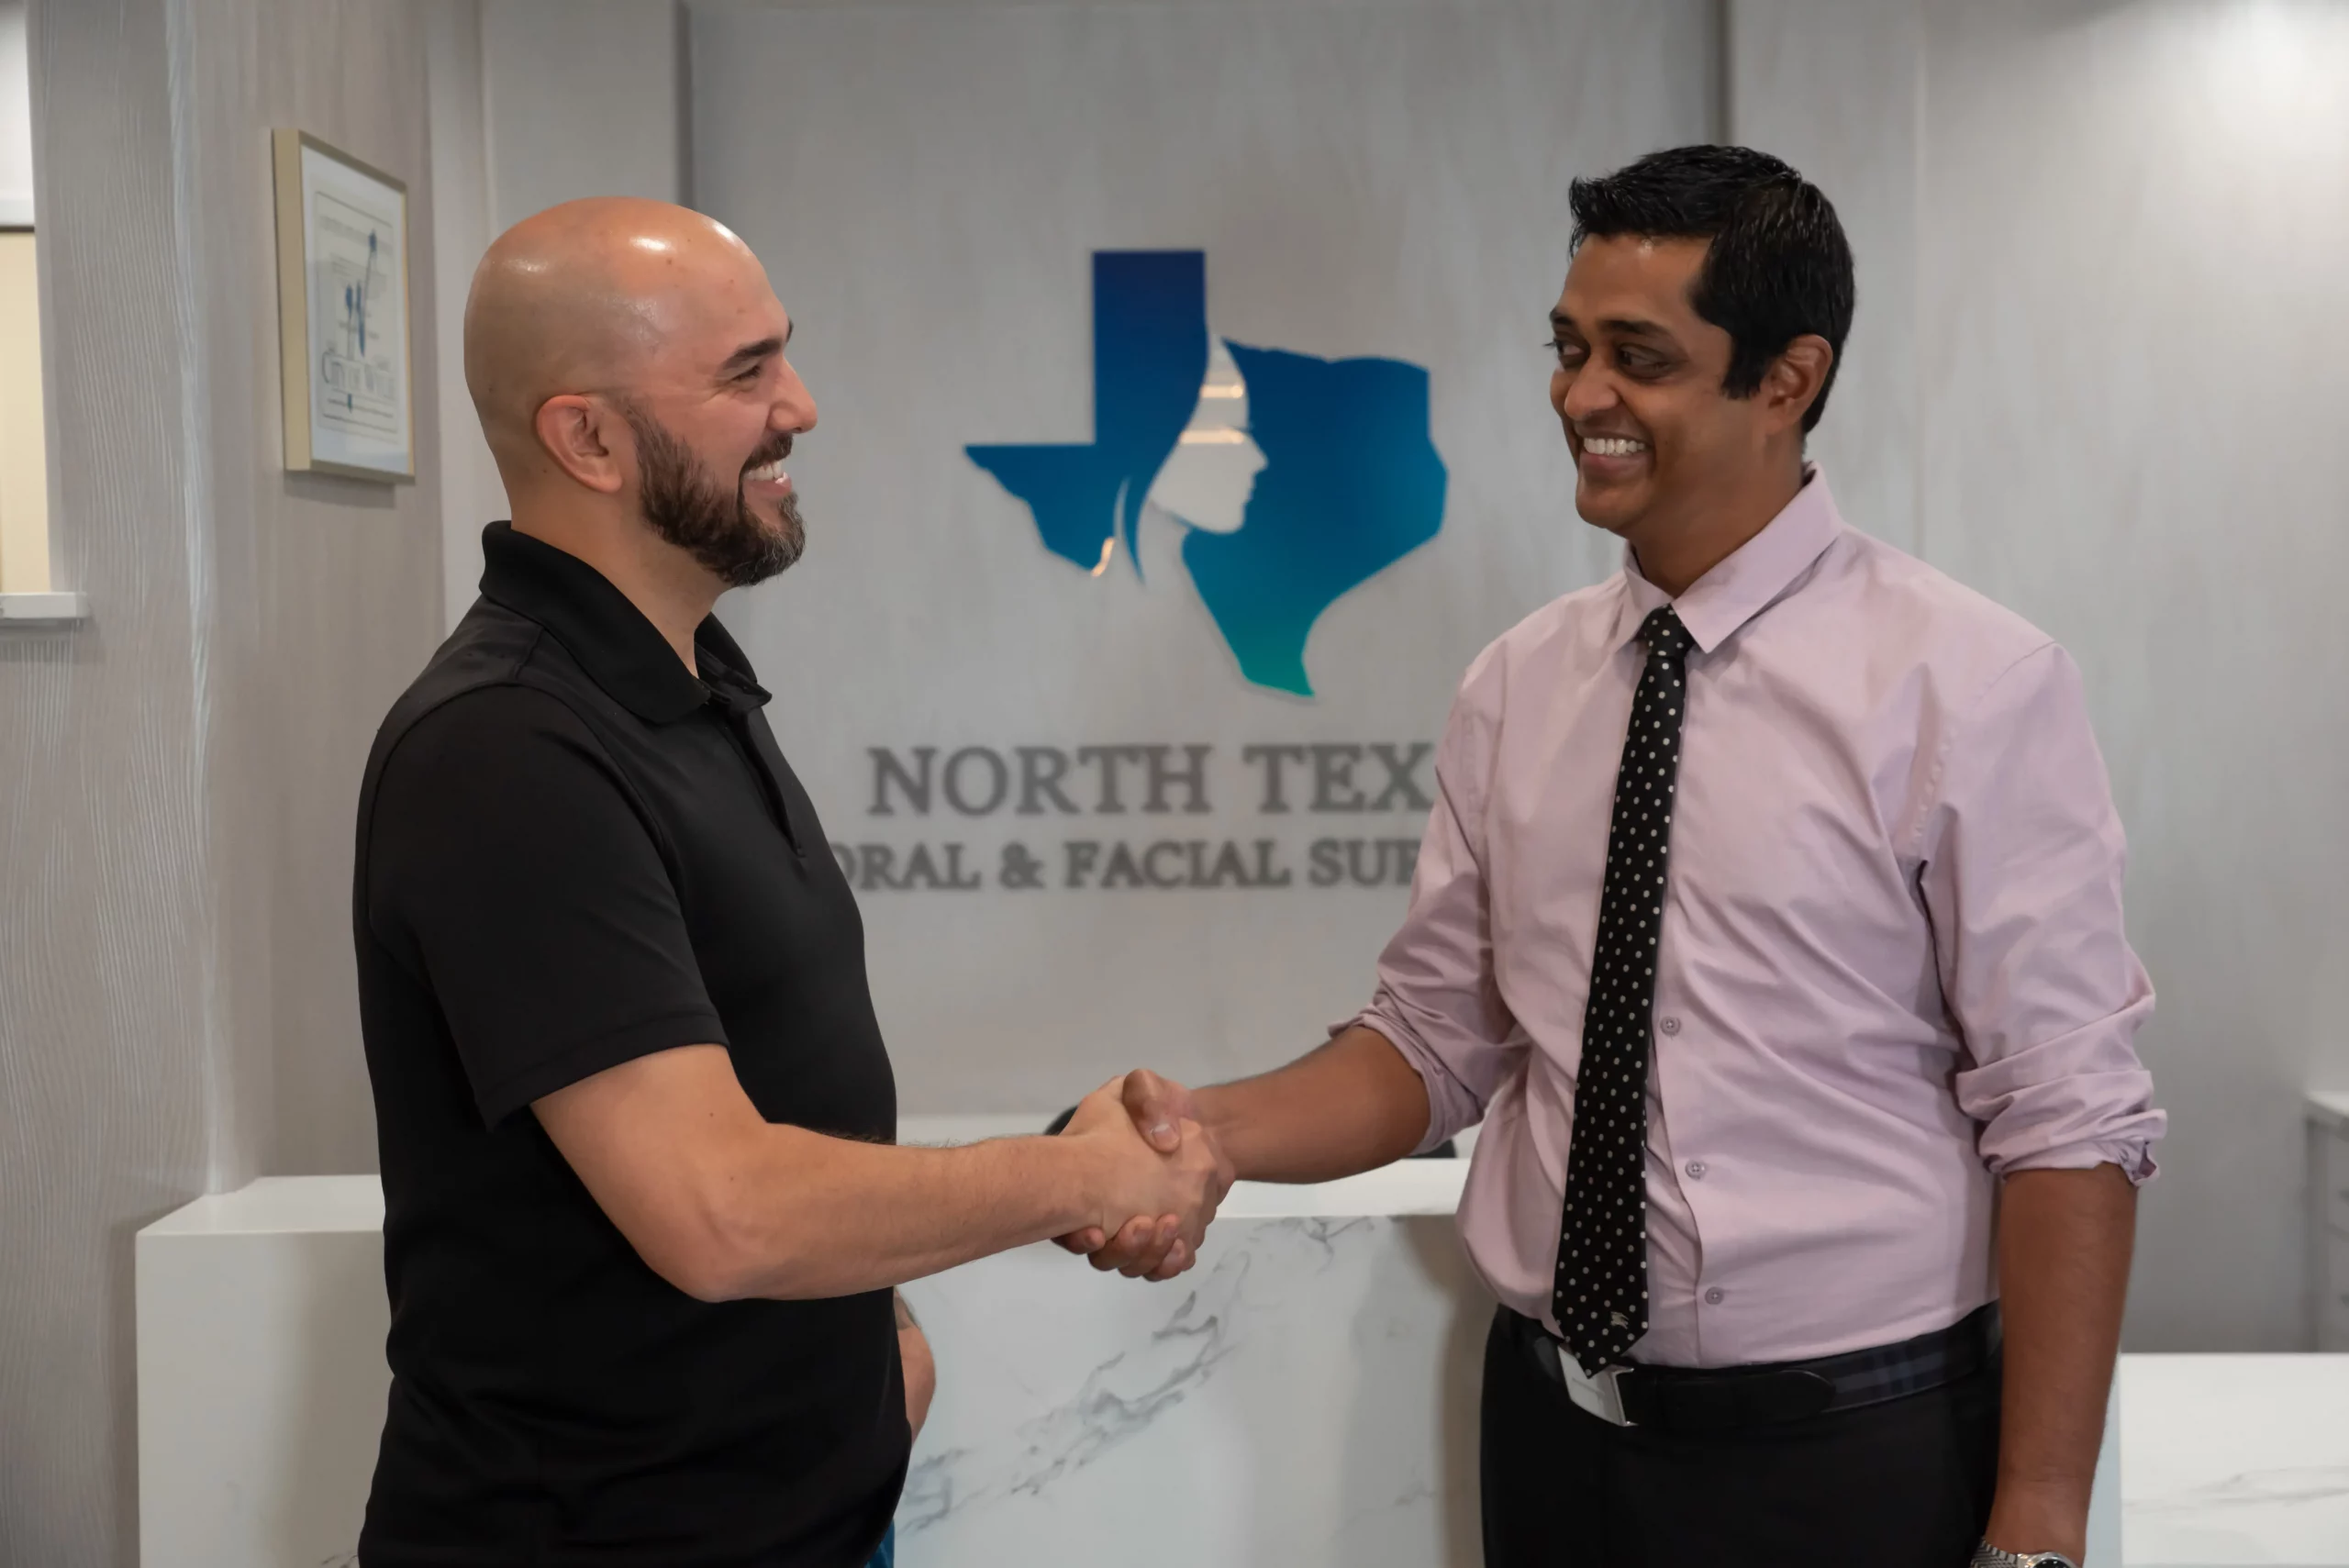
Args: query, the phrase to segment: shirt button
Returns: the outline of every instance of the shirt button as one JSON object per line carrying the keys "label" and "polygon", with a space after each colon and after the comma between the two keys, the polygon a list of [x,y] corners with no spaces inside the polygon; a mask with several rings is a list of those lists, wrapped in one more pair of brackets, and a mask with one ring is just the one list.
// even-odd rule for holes
{"label": "shirt button", "polygon": [[1690,1161],[1685,1168],[1686,1173],[1692,1179],[1702,1180],[1707,1173],[1709,1168],[1703,1161]]}
{"label": "shirt button", "polygon": [[1676,1036],[1680,1029],[1680,1023],[1676,1017],[1667,1016],[1661,1020],[1660,1027],[1663,1032],[1668,1036]]}
{"label": "shirt button", "polygon": [[1718,1286],[1708,1290],[1705,1294],[1705,1300],[1709,1305],[1720,1305],[1725,1297],[1725,1292]]}

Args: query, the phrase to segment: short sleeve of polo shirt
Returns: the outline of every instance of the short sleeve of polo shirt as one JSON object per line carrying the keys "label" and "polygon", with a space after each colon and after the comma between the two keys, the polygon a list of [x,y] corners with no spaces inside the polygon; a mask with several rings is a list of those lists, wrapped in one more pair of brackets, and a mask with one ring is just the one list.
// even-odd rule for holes
{"label": "short sleeve of polo shirt", "polygon": [[438,1002],[484,1121],[492,1127],[530,1102],[628,1060],[685,1045],[728,1042],[699,972],[675,885],[649,824],[634,806],[629,789],[588,726],[557,696],[522,685],[497,685],[463,693],[418,719],[387,756],[378,782],[362,894],[372,930]]}

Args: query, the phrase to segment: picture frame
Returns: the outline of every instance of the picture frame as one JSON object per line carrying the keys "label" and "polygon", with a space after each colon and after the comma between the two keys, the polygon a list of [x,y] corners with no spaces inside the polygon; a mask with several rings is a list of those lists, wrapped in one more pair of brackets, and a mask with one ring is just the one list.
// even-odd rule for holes
{"label": "picture frame", "polygon": [[284,458],[285,468],[389,484],[415,479],[414,363],[410,323],[407,191],[405,183],[299,129],[281,128],[273,131]]}

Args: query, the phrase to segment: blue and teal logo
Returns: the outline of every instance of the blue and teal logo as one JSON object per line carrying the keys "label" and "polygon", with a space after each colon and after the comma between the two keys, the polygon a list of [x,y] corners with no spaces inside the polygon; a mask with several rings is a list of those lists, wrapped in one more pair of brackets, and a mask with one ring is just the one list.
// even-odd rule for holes
{"label": "blue and teal logo", "polygon": [[1258,686],[1312,696],[1303,657],[1310,629],[1326,608],[1439,533],[1448,474],[1430,436],[1430,379],[1425,368],[1388,358],[1327,359],[1210,338],[1208,327],[1203,251],[1097,252],[1093,260],[1095,438],[1090,443],[972,445],[967,454],[1028,506],[1045,549],[1097,576],[1109,569],[1120,547],[1138,575],[1140,527],[1152,506],[1182,528],[1179,560],[1246,679]]}

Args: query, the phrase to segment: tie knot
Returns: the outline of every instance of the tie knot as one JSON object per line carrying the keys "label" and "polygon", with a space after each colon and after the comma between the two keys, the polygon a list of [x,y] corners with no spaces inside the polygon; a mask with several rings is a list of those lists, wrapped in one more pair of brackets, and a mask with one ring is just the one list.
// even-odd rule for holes
{"label": "tie knot", "polygon": [[1640,635],[1653,654],[1675,660],[1684,659],[1694,645],[1693,639],[1670,606],[1653,611],[1642,625]]}

